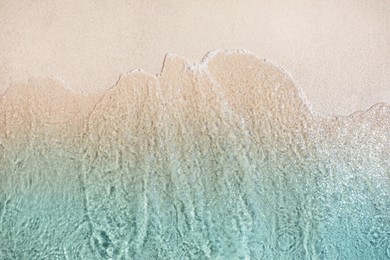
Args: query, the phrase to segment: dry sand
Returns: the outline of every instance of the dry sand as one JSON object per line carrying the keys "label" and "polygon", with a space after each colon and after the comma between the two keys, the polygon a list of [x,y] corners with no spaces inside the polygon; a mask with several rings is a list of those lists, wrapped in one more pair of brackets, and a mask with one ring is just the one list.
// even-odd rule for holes
{"label": "dry sand", "polygon": [[300,86],[315,111],[323,113],[349,114],[356,110],[366,109],[380,101],[390,102],[390,2],[385,0],[371,1],[364,0],[326,1],[295,0],[291,1],[194,1],[190,3],[183,1],[120,0],[116,1],[47,1],[22,1],[0,0],[0,90],[4,91],[10,84],[28,81],[31,77],[57,78],[66,86],[77,91],[86,91],[107,89],[114,85],[121,73],[139,68],[154,74],[160,72],[164,54],[173,53],[198,62],[206,52],[215,49],[247,49],[260,57],[269,59],[286,69]]}

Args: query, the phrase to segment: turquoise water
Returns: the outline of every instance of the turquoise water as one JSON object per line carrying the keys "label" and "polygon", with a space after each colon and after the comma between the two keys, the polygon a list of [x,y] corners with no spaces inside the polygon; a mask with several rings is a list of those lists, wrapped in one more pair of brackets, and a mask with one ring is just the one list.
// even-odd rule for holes
{"label": "turquoise water", "polygon": [[69,156],[57,156],[54,152],[33,158],[23,158],[4,172],[14,177],[8,179],[2,171],[0,259],[7,259],[336,259],[385,259],[390,257],[390,225],[389,170],[369,159],[363,164],[355,164],[332,155],[328,160],[324,158],[310,158],[303,160],[279,157],[253,161],[257,157],[241,154],[227,153],[217,157],[200,157],[202,162],[192,162],[183,167],[178,160],[176,169],[165,169],[157,163],[150,160],[147,168],[138,170],[122,160],[118,169],[106,172],[93,167],[84,172],[82,162],[73,159]]}
{"label": "turquoise water", "polygon": [[[233,76],[216,65],[210,64],[211,81],[201,73],[186,79],[192,84],[186,84],[184,75],[171,80],[180,71],[161,78],[161,85],[188,86],[180,93],[173,94],[151,83],[154,78],[131,75],[102,98],[85,120],[79,136],[67,134],[72,126],[62,126],[65,130],[61,133],[38,127],[24,128],[19,139],[12,139],[7,127],[2,136],[0,150],[0,259],[390,259],[390,165],[389,154],[390,106],[381,103],[364,112],[356,113],[348,117],[322,117],[309,112],[292,84],[260,61],[250,59],[266,78],[260,82],[253,75],[241,74],[236,67],[230,69],[236,72]],[[8,109],[2,113],[4,122],[16,133],[19,125]],[[250,89],[250,78],[263,92],[239,90],[231,93],[229,85]],[[222,63],[242,67],[242,61],[235,56],[234,64],[224,57]],[[218,81],[224,89],[212,88],[203,86]],[[245,84],[239,84],[234,76],[241,78]],[[138,94],[133,94],[135,81]]]}

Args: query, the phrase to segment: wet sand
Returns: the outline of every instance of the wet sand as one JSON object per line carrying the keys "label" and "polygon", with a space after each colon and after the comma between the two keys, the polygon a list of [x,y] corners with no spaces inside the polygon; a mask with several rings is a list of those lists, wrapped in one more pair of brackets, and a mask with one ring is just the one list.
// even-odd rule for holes
{"label": "wet sand", "polygon": [[190,3],[179,1],[120,0],[113,3],[105,1],[25,1],[1,0],[0,5],[0,93],[14,83],[25,83],[33,77],[44,78],[57,78],[62,84],[76,91],[106,90],[115,85],[119,74],[135,69],[143,69],[152,74],[160,73],[163,56],[167,53],[174,53],[197,63],[207,51],[218,49],[247,49],[261,58],[269,59],[287,70],[301,87],[315,110],[320,113],[347,115],[357,110],[364,110],[381,101],[390,102],[390,2],[385,0],[374,1],[360,0],[334,1],[311,1],[307,0],[281,1],[224,1],[212,2],[203,0]]}

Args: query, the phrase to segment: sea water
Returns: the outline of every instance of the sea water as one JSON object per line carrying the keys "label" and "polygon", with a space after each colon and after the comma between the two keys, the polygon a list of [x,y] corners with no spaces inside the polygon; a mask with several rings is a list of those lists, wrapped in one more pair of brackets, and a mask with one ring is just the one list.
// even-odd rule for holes
{"label": "sea water", "polygon": [[375,105],[367,111],[355,113],[349,116],[323,116],[312,112],[299,89],[285,71],[246,52],[212,52],[197,66],[179,57],[167,55],[161,75],[154,76],[141,71],[123,74],[115,86],[99,96],[82,96],[63,87],[53,80],[33,80],[26,84],[12,86],[2,97],[0,105],[0,259],[390,259],[390,106],[384,103]]}

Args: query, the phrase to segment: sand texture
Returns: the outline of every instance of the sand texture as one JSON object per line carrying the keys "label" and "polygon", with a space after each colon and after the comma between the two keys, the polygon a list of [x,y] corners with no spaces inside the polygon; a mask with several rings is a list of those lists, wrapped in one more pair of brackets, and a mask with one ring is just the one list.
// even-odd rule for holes
{"label": "sand texture", "polygon": [[241,49],[249,50],[259,57],[267,57],[290,72],[294,79],[303,89],[314,110],[323,114],[348,115],[357,110],[366,110],[375,103],[390,101],[390,1],[386,0],[289,0],[274,0],[270,1],[248,0],[243,1],[225,0],[212,1],[208,0],[187,1],[177,0],[119,0],[111,1],[82,0],[0,0],[0,94],[12,84],[28,81],[32,77],[50,78],[56,77],[61,84],[77,91],[89,92],[108,89],[114,85],[119,75],[126,71],[141,68],[153,74],[160,72],[162,59],[166,53],[174,53],[197,63],[207,51],[217,49]]}

